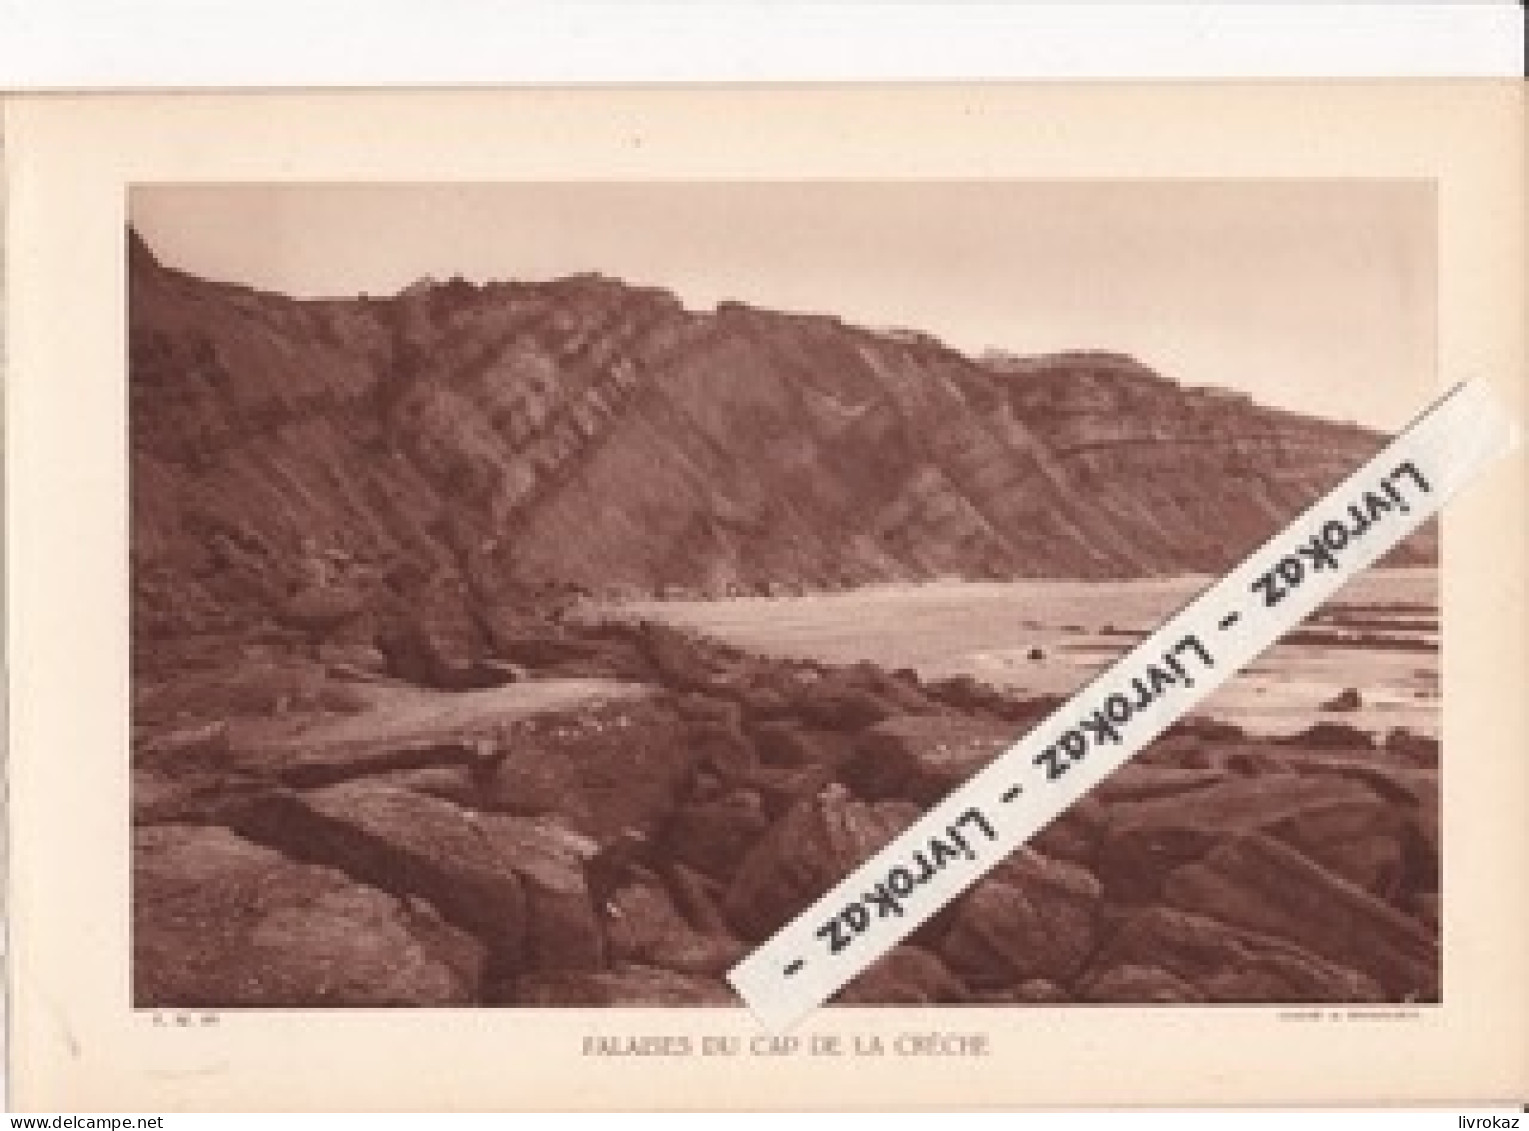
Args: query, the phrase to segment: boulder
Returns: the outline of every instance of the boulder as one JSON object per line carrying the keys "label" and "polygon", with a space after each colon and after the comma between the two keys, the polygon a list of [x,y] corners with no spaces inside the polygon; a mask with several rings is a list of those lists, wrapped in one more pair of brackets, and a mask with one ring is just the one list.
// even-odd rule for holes
{"label": "boulder", "polygon": [[528,817],[555,815],[564,816],[583,830],[592,831],[595,824],[572,767],[552,757],[537,743],[516,741],[509,744],[504,757],[495,764],[482,766],[475,775],[463,769],[454,781],[438,774],[422,781],[407,777],[400,782],[411,788],[481,810]]}
{"label": "boulder", "polygon": [[537,1007],[669,1007],[736,1006],[740,1003],[732,990],[719,978],[682,974],[654,967],[631,964],[620,964],[607,971],[538,973],[518,978],[513,987],[513,1003]]}
{"label": "boulder", "polygon": [[1335,963],[1363,971],[1381,985],[1392,1000],[1437,1000],[1439,989],[1439,949],[1432,931],[1401,911],[1327,869],[1304,854],[1270,837],[1254,834],[1227,841],[1201,861],[1176,870],[1164,885],[1164,898],[1175,908],[1216,917],[1225,924],[1284,940]]}
{"label": "boulder", "polygon": [[[1205,915],[1168,907],[1149,907],[1130,914],[1098,952],[1080,986],[1085,1000],[1129,1004],[1167,1000],[1280,1004],[1310,1002],[1373,1002],[1383,1000],[1382,988],[1369,976],[1284,940],[1241,929]],[[1140,998],[1125,997],[1128,992],[1143,994]]]}
{"label": "boulder", "polygon": [[[1296,819],[1269,826],[1267,832],[1309,856],[1334,873],[1389,901],[1399,896],[1407,883],[1410,829],[1403,813],[1389,807],[1380,816],[1373,811],[1340,803],[1312,807]],[[1437,885],[1437,871],[1424,883]]]}
{"label": "boulder", "polygon": [[1162,879],[1176,866],[1199,858],[1225,838],[1262,830],[1286,839],[1336,871],[1376,890],[1391,890],[1402,869],[1403,820],[1397,809],[1360,782],[1333,777],[1319,778],[1294,774],[1270,774],[1255,776],[1235,776],[1183,793],[1109,805],[1110,828],[1097,857],[1097,871],[1116,902],[1154,902]]}
{"label": "boulder", "polygon": [[751,791],[736,790],[718,800],[680,806],[669,820],[659,841],[659,854],[668,859],[688,866],[704,874],[720,880],[729,878],[753,846],[768,830],[769,824],[761,798]]}
{"label": "boulder", "polygon": [[872,800],[901,799],[927,806],[940,799],[988,763],[1017,738],[1013,727],[1005,723],[926,716],[901,716],[875,724],[862,735],[855,752],[841,769],[841,778],[859,796]]}
{"label": "boulder", "polygon": [[1348,687],[1333,698],[1320,703],[1320,709],[1324,711],[1337,712],[1351,712],[1359,710],[1363,705],[1362,697],[1356,688]]}
{"label": "boulder", "polygon": [[666,940],[695,933],[661,883],[651,879],[627,883],[612,892],[602,908],[606,939],[611,958],[618,962],[643,962],[649,953]]}
{"label": "boulder", "polygon": [[862,803],[851,798],[841,790],[829,787],[823,794],[800,803],[782,818],[745,858],[730,883],[723,904],[724,913],[740,937],[756,942],[773,933],[916,820],[919,814],[917,807],[903,802]]}
{"label": "boulder", "polygon": [[973,987],[997,987],[1037,977],[1065,984],[1080,970],[1095,944],[1102,887],[1089,872],[1076,865],[1047,858],[1023,847],[958,900],[939,951],[952,970]]}
{"label": "boulder", "polygon": [[654,702],[613,705],[576,714],[540,715],[533,725],[519,726],[502,740],[503,755],[479,787],[480,807],[516,813],[557,812],[574,829],[603,843],[628,828],[656,835],[682,797],[692,777],[699,754],[689,741],[688,729],[665,703]]}
{"label": "boulder", "polygon": [[[1440,854],[1439,827],[1440,797],[1438,769],[1395,764],[1372,756],[1358,757],[1342,754],[1308,753],[1297,762],[1300,772],[1312,776],[1329,775],[1359,782],[1385,800],[1403,826],[1401,872],[1396,893],[1371,881],[1364,885],[1384,896],[1438,890]],[[1286,839],[1297,847],[1306,848],[1301,837],[1286,835]],[[1346,868],[1341,872],[1355,879],[1354,869]]]}
{"label": "boulder", "polygon": [[[1386,898],[1402,890],[1437,890],[1440,850],[1438,825],[1440,808],[1438,771],[1388,768],[1379,773],[1371,772],[1375,767],[1362,765],[1341,772],[1342,776],[1360,784],[1385,800],[1389,808],[1386,828],[1349,826],[1347,848],[1337,827],[1342,812],[1328,813],[1328,820],[1273,830],[1283,839],[1337,872]],[[1400,859],[1392,876],[1393,860],[1388,847],[1384,856],[1368,874],[1357,866],[1361,850],[1367,846],[1372,856],[1376,854],[1373,842],[1377,838],[1400,839]]]}
{"label": "boulder", "polygon": [[428,901],[398,898],[360,883],[334,869],[298,862],[216,826],[163,825],[135,830],[133,848],[133,1005],[138,1008],[289,1008],[471,1005],[478,999],[485,949],[470,935],[444,922]]}
{"label": "boulder", "polygon": [[561,824],[555,816],[531,820],[496,814],[486,814],[479,820],[488,838],[511,860],[525,894],[527,914],[525,960],[527,967],[538,970],[594,970],[605,966],[604,936],[583,869],[598,849],[595,843]]}
{"label": "boulder", "polygon": [[830,1003],[837,1005],[887,1005],[920,1006],[963,1003],[969,999],[969,991],[935,954],[917,947],[904,945],[895,947],[843,987]]}
{"label": "boulder", "polygon": [[275,790],[247,804],[237,819],[237,831],[300,859],[328,865],[392,893],[417,895],[432,902],[447,920],[475,935],[487,946],[496,969],[520,967],[527,959],[528,901],[517,865],[516,840],[491,836],[489,817],[442,800],[394,787],[358,780],[303,794]]}
{"label": "boulder", "polygon": [[742,943],[725,935],[696,931],[681,914],[663,885],[653,882],[638,882],[626,886],[613,893],[605,906],[606,936],[612,957],[617,961],[649,966],[689,975],[720,976],[744,957],[748,948]]}

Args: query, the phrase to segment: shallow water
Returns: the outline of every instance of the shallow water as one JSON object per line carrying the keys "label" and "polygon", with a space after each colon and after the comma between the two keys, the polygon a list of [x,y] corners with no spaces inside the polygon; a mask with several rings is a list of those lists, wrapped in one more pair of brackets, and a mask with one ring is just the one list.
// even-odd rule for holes
{"label": "shallow water", "polygon": [[[875,586],[847,592],[792,597],[643,603],[623,606],[621,611],[690,626],[754,651],[841,663],[868,660],[889,668],[911,667],[930,678],[966,673],[993,684],[1027,692],[1069,694],[1214,580],[1207,576],[1105,583],[1039,580],[1004,583],[939,582],[920,585]],[[1439,731],[1438,576],[1433,569],[1372,570],[1355,579],[1305,626],[1320,642],[1277,644],[1205,701],[1198,711],[1235,722],[1259,734],[1291,734],[1325,718],[1381,732],[1399,726],[1434,736]],[[1321,711],[1321,704],[1352,686],[1364,703],[1356,712]],[[1358,647],[1333,643],[1363,635]]]}

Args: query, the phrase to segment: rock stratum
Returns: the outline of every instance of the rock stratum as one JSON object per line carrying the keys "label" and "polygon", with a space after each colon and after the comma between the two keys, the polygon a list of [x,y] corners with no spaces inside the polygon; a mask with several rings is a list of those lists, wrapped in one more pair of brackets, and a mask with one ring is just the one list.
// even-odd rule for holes
{"label": "rock stratum", "polygon": [[[494,619],[534,603],[550,584],[603,596],[762,593],[941,577],[1102,579],[1223,570],[1379,447],[1380,434],[1262,407],[1226,391],[1184,388],[1125,356],[1085,351],[1038,358],[967,357],[922,334],[857,328],[832,317],[777,313],[730,302],[697,314],[666,292],[590,275],[542,283],[420,283],[393,297],[305,301],[200,279],[165,266],[130,232],[130,382],[134,639],[253,626],[307,584],[328,557],[415,603],[427,599],[481,640],[493,639]],[[347,612],[343,594],[295,612],[304,621]],[[1433,558],[1430,534],[1404,548],[1404,561]]]}

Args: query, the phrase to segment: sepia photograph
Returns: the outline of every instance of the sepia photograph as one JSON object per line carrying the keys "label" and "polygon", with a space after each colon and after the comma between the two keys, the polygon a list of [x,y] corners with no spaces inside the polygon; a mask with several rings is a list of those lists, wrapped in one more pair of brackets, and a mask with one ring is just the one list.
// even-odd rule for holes
{"label": "sepia photograph", "polygon": [[[1415,441],[1455,386],[1525,415],[1520,84],[1210,82],[44,95],[5,103],[9,1012],[14,1106],[24,1111],[942,1110],[1433,1103],[1522,1093],[1526,1024],[1525,634],[1523,453],[1463,480],[1424,453],[1384,522],[1267,615],[1254,581],[1374,486],[1359,470]],[[1118,699],[1130,718],[1055,785],[1045,754]],[[995,817],[947,869],[933,847],[952,797]],[[942,869],[896,908],[870,898],[924,850]],[[1196,631],[1207,646],[1161,691],[1151,671]],[[854,945],[832,952],[829,922],[849,923]],[[1488,446],[1467,426],[1449,456]]]}
{"label": "sepia photograph", "polygon": [[[1432,397],[1436,376],[1436,187],[1428,180],[1109,180],[133,185],[126,240],[131,596],[132,1003],[137,1009],[740,1006],[724,972],[1372,455]],[[1437,531],[1430,523],[835,996],[837,1006],[1423,1005],[1440,1001],[1440,611]]]}

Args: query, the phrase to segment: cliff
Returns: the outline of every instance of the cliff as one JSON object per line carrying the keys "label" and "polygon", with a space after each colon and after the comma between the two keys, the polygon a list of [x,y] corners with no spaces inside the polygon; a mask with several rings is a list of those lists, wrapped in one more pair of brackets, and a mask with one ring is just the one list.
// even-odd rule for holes
{"label": "cliff", "polygon": [[[328,593],[334,577],[432,603],[468,637],[549,599],[551,587],[577,587],[596,594],[753,592],[954,576],[1112,578],[1223,569],[1380,446],[1380,434],[1261,407],[1224,391],[1184,388],[1124,356],[1086,351],[1038,358],[967,357],[919,333],[862,329],[828,316],[783,314],[736,304],[692,313],[671,294],[593,275],[538,283],[421,282],[390,298],[303,300],[200,279],[162,265],[130,234],[130,395],[134,640],[261,625],[316,582]],[[1432,532],[1403,550],[1406,561],[1431,559]]]}

